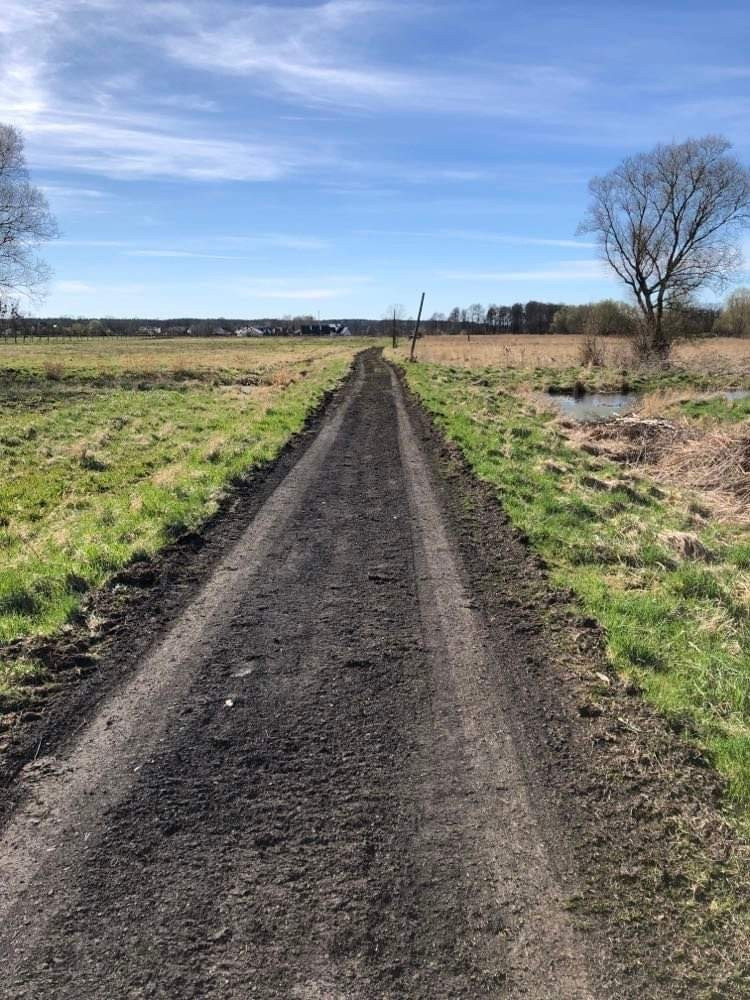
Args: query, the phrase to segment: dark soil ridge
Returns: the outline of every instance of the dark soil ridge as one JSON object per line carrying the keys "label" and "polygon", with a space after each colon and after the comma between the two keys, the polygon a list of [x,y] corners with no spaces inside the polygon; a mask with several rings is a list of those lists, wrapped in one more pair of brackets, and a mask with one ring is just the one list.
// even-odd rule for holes
{"label": "dark soil ridge", "polygon": [[547,790],[547,798],[536,805],[550,811],[550,828],[566,829],[576,868],[585,877],[585,890],[569,904],[586,926],[607,937],[619,957],[622,995],[649,998],[744,998],[750,995],[750,845],[734,824],[723,779],[694,744],[678,720],[666,720],[644,703],[639,689],[622,681],[607,661],[604,636],[595,620],[580,617],[573,595],[552,587],[544,561],[529,549],[526,537],[512,526],[493,487],[477,479],[455,444],[448,442],[409,389],[401,371],[396,367],[412,420],[435,471],[434,479],[451,521],[473,589],[487,619],[525,648],[525,657],[508,657],[504,664],[513,674],[511,697],[517,726],[537,736],[525,761],[530,784]]}
{"label": "dark soil ridge", "polygon": [[28,697],[15,709],[0,713],[0,824],[19,798],[13,782],[21,770],[39,756],[61,752],[112,689],[123,683],[174,617],[189,603],[222,555],[234,544],[242,530],[306,451],[326,419],[346,395],[355,374],[355,362],[340,385],[326,393],[307,418],[302,429],[286,443],[275,460],[255,466],[244,478],[228,487],[216,510],[198,529],[179,536],[151,558],[136,560],[122,568],[103,586],[87,594],[75,615],[59,632],[48,637],[32,637],[0,645],[0,656],[38,660],[49,675],[44,684],[28,688]]}

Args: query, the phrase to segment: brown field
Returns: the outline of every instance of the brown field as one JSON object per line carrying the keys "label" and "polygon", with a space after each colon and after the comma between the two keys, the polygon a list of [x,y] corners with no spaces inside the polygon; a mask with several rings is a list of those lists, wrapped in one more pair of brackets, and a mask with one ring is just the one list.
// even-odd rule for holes
{"label": "brown field", "polygon": [[[418,343],[418,357],[422,360],[471,367],[504,366],[518,368],[532,368],[541,367],[564,368],[579,364],[582,337],[571,335],[505,335],[474,336],[469,342],[465,337],[451,336],[427,336]],[[671,358],[678,365],[712,372],[750,374],[750,340],[738,338],[713,338],[676,345]],[[630,343],[626,338],[608,338],[602,340],[606,365],[614,367],[629,367],[633,364]],[[409,349],[405,341],[401,346],[402,350]]]}
{"label": "brown field", "polygon": [[213,379],[251,372],[271,375],[302,364],[322,361],[350,353],[352,347],[370,346],[370,341],[353,338],[274,338],[252,339],[226,338],[185,338],[163,339],[98,337],[62,342],[30,341],[23,343],[0,342],[0,374],[14,373],[46,376],[50,378],[87,377],[124,377],[143,374],[150,379],[160,376],[176,376]]}

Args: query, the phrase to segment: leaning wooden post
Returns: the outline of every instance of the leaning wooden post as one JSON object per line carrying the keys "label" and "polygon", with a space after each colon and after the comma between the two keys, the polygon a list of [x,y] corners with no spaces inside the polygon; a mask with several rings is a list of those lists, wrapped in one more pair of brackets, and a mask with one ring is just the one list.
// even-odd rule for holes
{"label": "leaning wooden post", "polygon": [[421,317],[425,296],[425,292],[422,292],[418,314],[413,334],[411,343],[410,356],[409,360],[413,362],[415,359],[415,354],[416,342],[418,335]]}

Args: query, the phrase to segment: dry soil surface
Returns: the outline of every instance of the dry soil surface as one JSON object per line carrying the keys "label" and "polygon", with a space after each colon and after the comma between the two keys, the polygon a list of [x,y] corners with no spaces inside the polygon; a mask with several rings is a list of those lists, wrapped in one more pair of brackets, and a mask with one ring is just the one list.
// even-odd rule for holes
{"label": "dry soil surface", "polygon": [[200,585],[144,640],[130,668],[13,779],[0,844],[0,995],[4,998],[306,998],[310,1000],[482,997],[578,1000],[684,996],[677,978],[657,982],[640,952],[664,914],[645,912],[619,935],[616,906],[580,909],[575,902],[606,891],[608,852],[595,846],[618,836],[633,850],[632,814],[632,791],[618,808],[604,806],[603,780],[593,764],[590,732],[534,611],[512,598],[514,574],[528,576],[534,568],[500,517],[496,523],[501,596],[483,597],[430,433],[386,362],[369,351],[311,439],[268,487],[254,510],[227,513],[233,525]]}

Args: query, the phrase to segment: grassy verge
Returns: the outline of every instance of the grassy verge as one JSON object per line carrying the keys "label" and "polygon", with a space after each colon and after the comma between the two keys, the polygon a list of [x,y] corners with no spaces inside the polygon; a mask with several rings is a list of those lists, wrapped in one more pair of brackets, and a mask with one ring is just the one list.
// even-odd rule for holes
{"label": "grassy verge", "polygon": [[750,417],[750,397],[730,399],[720,396],[714,396],[705,399],[687,400],[680,404],[680,409],[683,414],[689,417],[717,423],[728,423],[733,424],[747,421]]}
{"label": "grassy verge", "polygon": [[424,363],[402,366],[409,385],[449,440],[457,444],[475,474],[494,487],[506,513],[550,566],[554,584],[572,590],[585,612],[598,620],[605,631],[609,656],[616,666],[642,688],[646,698],[705,750],[728,780],[729,798],[744,821],[750,820],[750,538],[740,524],[707,520],[700,504],[678,490],[660,488],[623,470],[619,465],[577,449],[568,442],[550,414],[538,412],[511,390],[509,373]]}
{"label": "grassy verge", "polygon": [[[274,459],[324,396],[345,375],[360,344],[353,342],[290,342],[232,345],[231,365],[224,344],[189,343],[149,344],[113,345],[96,341],[70,346],[51,363],[37,344],[0,355],[0,394],[5,386],[5,411],[0,440],[0,646],[25,636],[51,634],[67,621],[87,591],[102,584],[129,561],[152,555],[172,538],[196,528],[212,514],[229,486],[257,465]],[[34,661],[3,658],[0,652],[0,705],[38,675]]]}

